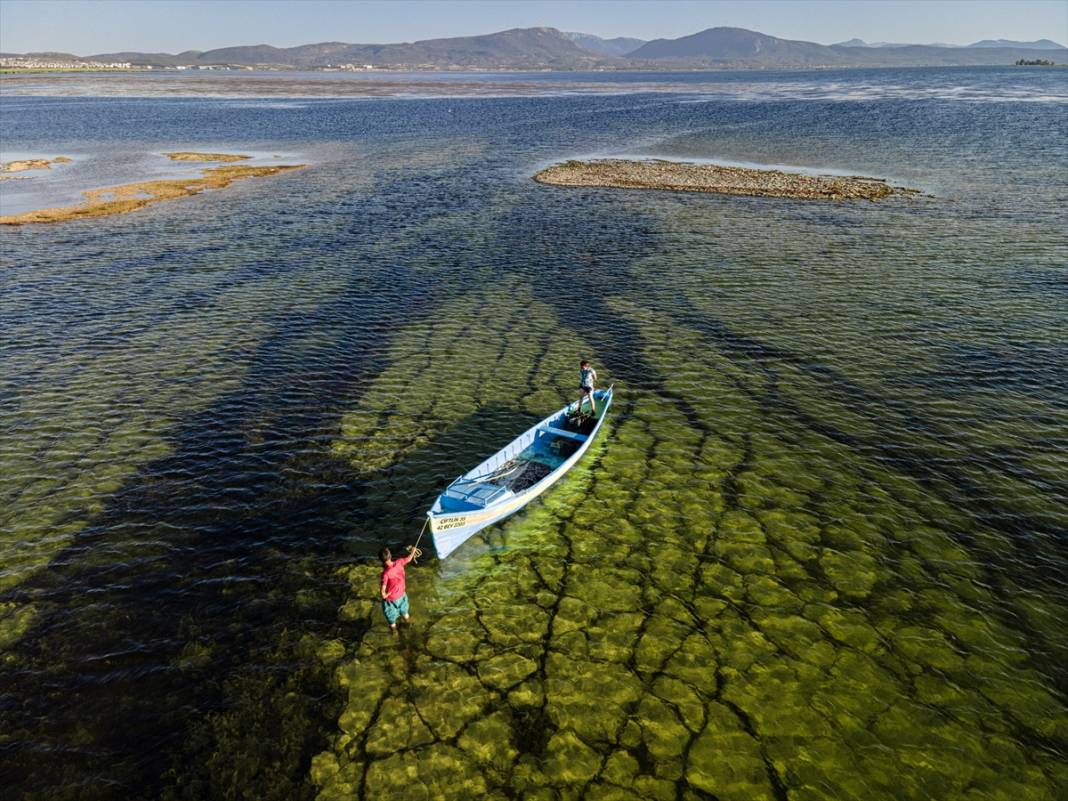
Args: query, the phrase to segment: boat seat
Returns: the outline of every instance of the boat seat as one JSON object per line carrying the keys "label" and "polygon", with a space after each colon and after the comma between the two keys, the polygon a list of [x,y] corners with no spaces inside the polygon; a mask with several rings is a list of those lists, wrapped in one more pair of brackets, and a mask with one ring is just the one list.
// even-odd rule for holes
{"label": "boat seat", "polygon": [[449,497],[469,503],[479,507],[486,507],[496,500],[503,494],[509,491],[506,487],[502,487],[488,482],[476,482],[474,483],[455,483],[448,488],[444,494]]}
{"label": "boat seat", "polygon": [[584,435],[551,426],[542,426],[537,430],[541,431],[559,436],[567,437],[581,442],[586,440],[588,437]]}

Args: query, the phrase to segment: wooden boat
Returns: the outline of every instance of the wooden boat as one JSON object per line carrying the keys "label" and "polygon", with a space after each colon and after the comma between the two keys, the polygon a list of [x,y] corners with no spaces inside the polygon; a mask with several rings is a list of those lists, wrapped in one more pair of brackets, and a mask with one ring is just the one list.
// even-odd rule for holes
{"label": "wooden boat", "polygon": [[456,479],[439,496],[427,514],[438,557],[443,559],[478,531],[511,515],[545,492],[575,465],[587,450],[600,430],[612,401],[613,387],[594,392],[598,410],[598,416],[583,415],[577,418],[571,414],[574,404],[569,404],[530,428],[506,446],[474,468]]}

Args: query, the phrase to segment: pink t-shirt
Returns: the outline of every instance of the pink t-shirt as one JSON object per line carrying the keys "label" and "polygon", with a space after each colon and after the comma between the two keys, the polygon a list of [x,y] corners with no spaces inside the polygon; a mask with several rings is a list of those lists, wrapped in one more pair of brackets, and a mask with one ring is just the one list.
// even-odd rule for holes
{"label": "pink t-shirt", "polygon": [[394,559],[391,565],[383,570],[382,577],[382,583],[385,588],[385,596],[384,600],[395,601],[402,597],[406,593],[405,565],[412,559],[411,555],[405,557]]}

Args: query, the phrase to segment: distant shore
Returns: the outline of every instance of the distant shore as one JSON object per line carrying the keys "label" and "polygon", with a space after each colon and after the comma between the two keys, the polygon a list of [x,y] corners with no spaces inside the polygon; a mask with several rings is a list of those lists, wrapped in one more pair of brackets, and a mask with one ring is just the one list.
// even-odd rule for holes
{"label": "distant shore", "polygon": [[891,186],[884,179],[856,176],[813,175],[772,170],[660,160],[636,160],[604,159],[584,161],[569,161],[554,165],[535,174],[534,180],[544,184],[566,187],[592,187],[645,189],[814,200],[846,200],[861,199],[873,201],[893,195],[919,195],[919,190]]}
{"label": "distant shore", "polygon": [[117,68],[93,67],[0,67],[0,75],[29,75],[55,73],[80,73],[84,74],[93,73],[135,73],[151,71],[148,67]]}
{"label": "distant shore", "polygon": [[[270,176],[303,168],[304,164],[259,166],[226,164],[221,166],[202,169],[200,177],[180,178],[146,181],[84,191],[85,201],[80,205],[42,209],[12,215],[0,216],[0,225],[18,225],[61,222],[70,220],[108,216],[131,212],[153,203],[197,194],[205,190],[225,188],[236,181],[248,178]],[[183,151],[163,154],[174,161],[232,162],[251,158],[238,154],[200,153]],[[48,167],[48,160],[34,159],[11,164],[28,163],[37,168]]]}

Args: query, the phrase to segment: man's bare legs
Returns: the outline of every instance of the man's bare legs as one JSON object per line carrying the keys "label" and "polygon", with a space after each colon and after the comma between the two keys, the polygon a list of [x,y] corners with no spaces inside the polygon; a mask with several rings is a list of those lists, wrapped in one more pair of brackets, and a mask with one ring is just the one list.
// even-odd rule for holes
{"label": "man's bare legs", "polygon": [[[394,635],[398,634],[397,623],[395,622],[389,626],[391,634]],[[402,619],[406,624],[410,624],[410,615],[403,615]]]}
{"label": "man's bare legs", "polygon": [[[594,397],[594,392],[592,388],[584,392],[584,395],[588,397],[590,402],[591,410],[591,415],[595,417],[596,415],[596,407]],[[581,410],[581,399],[580,401],[580,412]]]}

